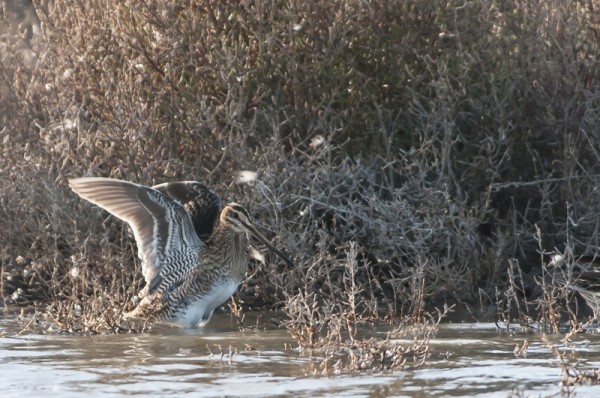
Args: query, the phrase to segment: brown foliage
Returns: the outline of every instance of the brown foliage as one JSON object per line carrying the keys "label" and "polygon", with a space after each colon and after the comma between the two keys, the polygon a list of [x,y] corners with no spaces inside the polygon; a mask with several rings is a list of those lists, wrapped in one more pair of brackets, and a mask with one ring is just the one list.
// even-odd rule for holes
{"label": "brown foliage", "polygon": [[[597,54],[599,25],[595,3],[551,1],[468,2],[456,1],[280,1],[275,3],[204,1],[131,1],[101,0],[82,2],[58,0],[51,2],[34,1],[43,33],[35,39],[8,33],[2,36],[0,71],[0,256],[5,303],[44,298],[87,298],[111,290],[126,302],[140,286],[132,240],[123,225],[77,199],[67,188],[66,178],[83,175],[111,176],[147,184],[191,178],[213,185],[225,199],[246,203],[280,246],[296,260],[297,269],[282,269],[275,263],[258,264],[238,299],[250,306],[278,305],[289,310],[290,319],[301,319],[312,307],[326,305],[331,314],[346,319],[341,325],[398,313],[422,317],[426,302],[436,305],[452,299],[471,302],[505,284],[509,258],[517,258],[527,275],[541,273],[535,224],[542,230],[544,250],[564,249],[569,232],[574,251],[589,252],[598,247],[599,101]],[[258,179],[251,184],[232,184],[238,170],[258,171]]]}

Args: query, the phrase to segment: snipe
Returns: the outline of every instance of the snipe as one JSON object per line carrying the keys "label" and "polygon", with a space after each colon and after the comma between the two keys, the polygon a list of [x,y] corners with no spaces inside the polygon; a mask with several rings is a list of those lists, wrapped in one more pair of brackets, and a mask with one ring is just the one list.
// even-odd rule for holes
{"label": "snipe", "polygon": [[225,302],[237,289],[247,271],[249,236],[253,236],[268,247],[289,265],[293,265],[290,259],[270,244],[254,225],[248,212],[240,205],[233,203],[223,206],[218,196],[204,185],[191,181],[167,183],[149,187],[116,179],[89,177],[68,180],[72,190],[85,199],[99,206],[129,224],[133,231],[142,265],[142,271],[146,284],[140,295],[142,299],[136,308],[126,315],[132,317],[174,323],[187,328],[202,326],[208,322],[215,308]]}

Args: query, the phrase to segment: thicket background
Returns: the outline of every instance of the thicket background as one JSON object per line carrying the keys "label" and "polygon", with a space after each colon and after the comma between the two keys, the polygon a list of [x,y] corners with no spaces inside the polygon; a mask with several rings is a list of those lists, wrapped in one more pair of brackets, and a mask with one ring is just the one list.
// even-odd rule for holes
{"label": "thicket background", "polygon": [[[67,178],[85,175],[114,177],[147,184],[192,178],[213,186],[224,200],[245,204],[276,245],[297,263],[294,269],[285,268],[269,255],[265,264],[253,263],[251,276],[238,295],[238,303],[255,308],[284,306],[292,315],[314,305],[366,317],[399,314],[446,302],[463,302],[484,308],[495,304],[495,293],[505,287],[509,259],[516,259],[524,273],[525,297],[539,294],[533,281],[542,264],[541,250],[572,250],[580,254],[594,254],[598,246],[600,139],[599,43],[600,9],[594,1],[437,1],[334,0],[292,1],[107,0],[34,2],[40,33],[25,25],[5,24],[0,53],[0,256],[4,304],[67,298],[77,301],[107,295],[125,303],[141,285],[133,240],[124,226],[68,191]],[[250,184],[237,177],[244,169],[258,173]],[[15,11],[5,4],[3,15],[14,22]]]}

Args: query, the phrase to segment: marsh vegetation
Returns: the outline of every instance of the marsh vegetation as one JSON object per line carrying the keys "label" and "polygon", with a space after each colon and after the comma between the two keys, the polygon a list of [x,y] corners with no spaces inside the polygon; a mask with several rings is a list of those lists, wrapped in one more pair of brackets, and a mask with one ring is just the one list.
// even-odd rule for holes
{"label": "marsh vegetation", "polygon": [[[427,329],[453,308],[461,308],[457,319],[537,322],[556,331],[565,320],[575,327],[592,312],[570,291],[563,289],[548,266],[550,254],[595,255],[598,249],[600,156],[599,11],[596,2],[530,1],[297,1],[263,2],[98,0],[87,2],[33,0],[41,32],[32,37],[25,25],[16,24],[7,3],[3,9],[6,26],[0,45],[0,265],[4,308],[31,305],[58,330],[96,332],[122,330],[120,315],[142,287],[139,265],[127,226],[81,200],[68,190],[67,178],[85,175],[113,177],[150,185],[173,180],[197,180],[214,187],[223,199],[244,204],[276,245],[294,260],[296,268],[287,268],[271,257],[253,263],[248,277],[229,307],[242,323],[245,309],[278,310],[286,314],[283,324],[304,348],[354,343],[368,354],[378,349],[356,339],[357,326],[364,323],[421,324],[419,341],[427,341]],[[412,348],[417,362],[423,356],[418,343]]]}

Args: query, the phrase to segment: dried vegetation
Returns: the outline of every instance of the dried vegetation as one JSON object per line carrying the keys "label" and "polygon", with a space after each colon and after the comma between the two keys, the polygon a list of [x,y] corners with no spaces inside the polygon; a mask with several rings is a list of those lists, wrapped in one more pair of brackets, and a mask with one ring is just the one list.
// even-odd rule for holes
{"label": "dried vegetation", "polygon": [[[403,356],[381,357],[376,344],[355,340],[358,325],[376,320],[426,322],[431,309],[458,302],[477,317],[492,313],[508,321],[547,301],[545,254],[552,251],[594,254],[598,247],[600,154],[599,13],[596,2],[530,1],[487,2],[441,1],[298,1],[263,2],[98,0],[85,2],[35,0],[41,34],[32,37],[21,26],[4,32],[0,46],[0,259],[3,305],[47,303],[46,316],[63,331],[114,330],[121,309],[130,307],[142,283],[133,240],[125,225],[79,199],[68,190],[66,178],[84,175],[108,176],[148,184],[192,178],[214,186],[223,198],[247,205],[277,245],[293,258],[298,267],[288,270],[271,259],[257,263],[233,303],[237,309],[281,308],[288,317],[284,324],[301,345],[312,348],[347,341],[367,356],[364,363],[401,364]],[[257,174],[249,183],[238,177],[246,169]],[[11,9],[5,4],[2,15],[10,21]],[[556,312],[543,307],[542,319]]]}

